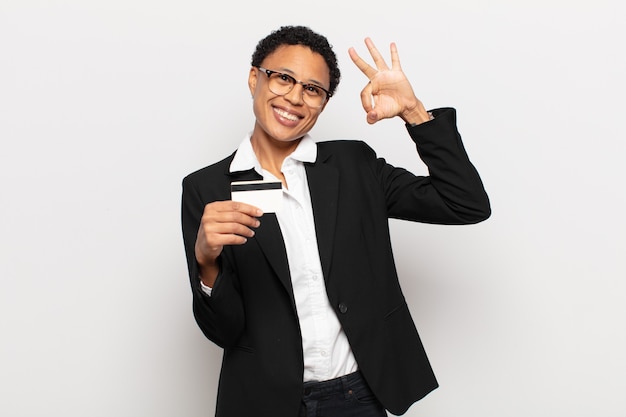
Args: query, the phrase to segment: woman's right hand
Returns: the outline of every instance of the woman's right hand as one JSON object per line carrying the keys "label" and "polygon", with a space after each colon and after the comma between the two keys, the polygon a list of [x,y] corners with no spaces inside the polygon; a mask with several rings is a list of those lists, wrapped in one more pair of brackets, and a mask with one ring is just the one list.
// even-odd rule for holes
{"label": "woman's right hand", "polygon": [[204,209],[195,245],[195,257],[200,269],[200,274],[203,284],[212,287],[219,272],[217,260],[225,245],[242,245],[255,234],[254,229],[260,225],[259,217],[264,214],[259,208],[243,203],[227,200],[229,201],[218,201],[207,204]]}

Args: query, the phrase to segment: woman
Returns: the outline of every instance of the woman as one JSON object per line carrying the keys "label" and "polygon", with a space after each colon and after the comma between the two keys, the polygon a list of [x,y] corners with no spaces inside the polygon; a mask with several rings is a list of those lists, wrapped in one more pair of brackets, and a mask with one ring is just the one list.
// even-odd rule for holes
{"label": "woman", "polygon": [[[248,80],[256,120],[252,131],[230,157],[187,176],[183,182],[182,223],[197,324],[208,338],[224,349],[216,415],[222,417],[266,416],[271,417],[311,416],[374,417],[405,413],[410,405],[438,386],[412,320],[396,275],[388,227],[388,218],[443,224],[467,224],[479,222],[490,216],[489,201],[476,170],[467,157],[456,128],[455,111],[449,108],[427,112],[401,69],[396,44],[391,44],[391,69],[370,39],[364,40],[377,68],[370,66],[351,48],[348,55],[369,80],[360,97],[370,125],[383,119],[401,117],[431,175],[423,178],[388,164],[362,141],[333,141],[316,143],[308,134],[336,90],[340,77],[336,57],[326,38],[303,26],[286,26],[261,39],[253,55]],[[231,183],[262,179],[281,183],[282,207],[274,213],[264,213],[256,206],[231,200]]]}

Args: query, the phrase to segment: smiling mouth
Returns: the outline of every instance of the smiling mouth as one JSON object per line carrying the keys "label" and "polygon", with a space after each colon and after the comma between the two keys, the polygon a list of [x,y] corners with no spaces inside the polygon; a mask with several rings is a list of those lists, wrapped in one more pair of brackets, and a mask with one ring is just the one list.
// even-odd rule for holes
{"label": "smiling mouth", "polygon": [[276,108],[274,108],[274,111],[281,117],[291,121],[297,121],[301,118],[300,117],[280,109]]}

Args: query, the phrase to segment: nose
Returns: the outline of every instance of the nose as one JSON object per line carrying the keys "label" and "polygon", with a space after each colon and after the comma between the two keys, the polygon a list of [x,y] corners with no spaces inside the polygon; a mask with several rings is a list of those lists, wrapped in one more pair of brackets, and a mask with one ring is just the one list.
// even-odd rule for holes
{"label": "nose", "polygon": [[292,89],[286,94],[284,96],[286,100],[295,105],[298,105],[303,104],[303,86],[299,83],[295,83]]}

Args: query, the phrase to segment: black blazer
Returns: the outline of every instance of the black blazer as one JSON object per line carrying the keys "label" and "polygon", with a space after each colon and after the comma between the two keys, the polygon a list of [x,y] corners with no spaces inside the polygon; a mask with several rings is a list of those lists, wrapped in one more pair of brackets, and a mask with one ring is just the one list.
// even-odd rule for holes
{"label": "black blazer", "polygon": [[[407,306],[397,278],[388,226],[388,218],[443,224],[466,224],[480,222],[490,216],[489,201],[477,172],[469,160],[457,131],[455,110],[449,108],[434,111],[435,120],[407,129],[429,171],[429,176],[421,177],[388,164],[362,141],[341,141],[319,142],[317,161],[305,164],[311,197],[320,256],[328,297],[345,331],[362,374],[381,403],[393,414],[402,414],[415,402],[438,386]],[[210,298],[201,290],[194,252],[194,245],[204,205],[213,201],[230,199],[231,181],[259,178],[254,171],[228,173],[234,155],[189,175],[183,180],[182,226],[193,296],[193,310],[197,322],[206,337],[224,349],[218,394],[216,415],[220,417],[297,417],[300,405],[303,377],[303,357],[300,331],[285,250],[278,222],[274,214],[264,214],[255,235],[245,245],[225,247],[220,257],[221,270]]]}

